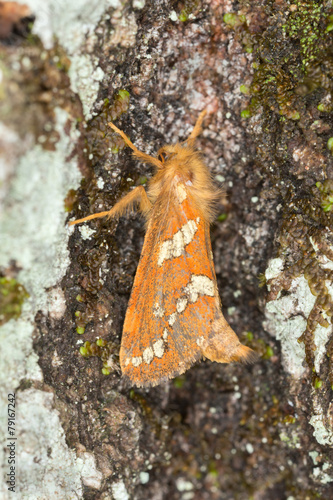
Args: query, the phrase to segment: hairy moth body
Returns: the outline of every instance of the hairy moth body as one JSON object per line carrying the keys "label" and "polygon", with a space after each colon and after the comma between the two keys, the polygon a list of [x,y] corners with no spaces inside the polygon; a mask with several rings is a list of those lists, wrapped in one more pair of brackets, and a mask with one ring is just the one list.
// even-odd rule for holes
{"label": "hairy moth body", "polygon": [[216,362],[225,363],[236,361],[253,362],[257,355],[249,348],[240,343],[237,336],[223,316],[217,286],[210,240],[209,228],[216,202],[220,196],[219,190],[214,186],[209,172],[194,146],[194,141],[201,130],[201,123],[205,113],[203,111],[186,143],[162,147],[158,153],[160,160],[138,151],[125,134],[112,124],[110,125],[134,151],[133,155],[156,166],[156,173],[149,182],[147,193],[142,186],[135,189],[119,201],[110,211],[92,215],[71,223],[76,223],[102,216],[114,217],[121,215],[135,202],[140,202],[140,209],[147,217],[147,231],[126,314],[120,350],[120,362],[123,375],[137,386],[153,386],[183,373],[196,361],[204,357]]}

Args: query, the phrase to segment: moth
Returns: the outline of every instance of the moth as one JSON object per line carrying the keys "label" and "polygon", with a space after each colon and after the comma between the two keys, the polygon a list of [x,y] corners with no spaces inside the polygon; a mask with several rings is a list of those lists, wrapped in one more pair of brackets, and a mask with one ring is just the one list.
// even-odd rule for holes
{"label": "moth", "polygon": [[133,150],[134,157],[155,167],[155,173],[149,182],[147,192],[142,185],[135,188],[121,199],[111,210],[94,214],[69,223],[76,224],[100,217],[114,218],[125,214],[127,210],[137,204],[147,221],[145,238],[124,322],[120,353],[120,362],[122,373],[134,385],[141,387],[154,386],[183,373],[194,363],[204,357],[219,363],[242,362],[254,362],[257,356],[249,347],[242,345],[222,314],[220,297],[218,291],[210,239],[210,224],[214,217],[214,208],[221,195],[220,190],[214,186],[211,176],[195,146],[195,141],[202,129],[202,122],[205,115],[204,110],[200,115],[189,138],[182,143],[163,146],[154,157],[139,151],[126,135],[113,124],[109,123],[110,127],[123,138],[124,142]]}

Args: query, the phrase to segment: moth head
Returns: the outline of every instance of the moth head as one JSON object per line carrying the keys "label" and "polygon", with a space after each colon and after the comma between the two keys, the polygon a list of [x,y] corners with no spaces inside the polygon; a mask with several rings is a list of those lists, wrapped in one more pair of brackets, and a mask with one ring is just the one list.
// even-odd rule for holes
{"label": "moth head", "polygon": [[168,146],[166,145],[159,149],[158,153],[157,154],[158,159],[162,165],[162,169],[165,165],[171,161],[173,161],[177,155],[176,147],[174,146]]}
{"label": "moth head", "polygon": [[133,155],[142,161],[154,165],[159,170],[164,169],[168,164],[168,166],[177,159],[177,160],[181,160],[188,155],[187,149],[190,153],[193,148],[195,140],[202,130],[201,125],[207,110],[203,110],[200,114],[194,127],[190,135],[183,144],[186,143],[186,147],[179,143],[174,146],[163,146],[158,152],[158,158],[156,158],[140,151],[138,149],[130,140],[123,131],[110,122],[109,125],[112,129],[122,137],[124,141],[133,151]]}

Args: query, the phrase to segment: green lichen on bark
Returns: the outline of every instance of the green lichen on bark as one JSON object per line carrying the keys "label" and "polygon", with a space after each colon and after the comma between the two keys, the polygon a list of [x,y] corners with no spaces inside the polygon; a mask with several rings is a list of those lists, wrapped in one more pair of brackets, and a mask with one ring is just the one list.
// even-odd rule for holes
{"label": "green lichen on bark", "polygon": [[304,110],[304,102],[299,99],[299,95],[306,95],[317,88],[321,88],[331,92],[333,71],[332,36],[329,29],[332,13],[332,8],[330,2],[314,2],[310,0],[296,1],[279,14],[268,10],[268,26],[264,33],[259,35],[252,34],[252,43],[255,47],[254,74],[250,92],[252,99],[247,109],[252,115],[261,106],[271,110],[291,120],[299,120]]}
{"label": "green lichen on bark", "polygon": [[88,122],[85,137],[85,152],[90,164],[94,164],[104,156],[109,150],[113,153],[118,153],[120,149],[123,149],[124,143],[122,139],[110,129],[108,123],[117,119],[128,110],[130,95],[128,91],[121,89],[111,99],[106,98],[102,109],[98,114]]}
{"label": "green lichen on bark", "polygon": [[[85,177],[82,182],[82,188],[76,195],[76,199],[72,206],[77,219],[89,214],[110,208],[115,200],[110,198],[108,171],[104,172],[104,178],[98,178],[94,169],[98,170],[98,166],[106,162],[124,148],[124,141],[110,129],[108,123],[116,120],[129,109],[130,93],[126,89],[121,89],[109,98],[105,98],[102,107],[98,114],[88,121],[83,138],[84,147],[83,153],[85,168]],[[101,277],[101,270],[107,266],[110,255],[110,250],[114,248],[114,242],[110,232],[110,223],[101,220],[96,223],[98,230],[92,230],[94,244],[78,256],[78,263],[84,271],[85,276],[81,281],[82,291],[80,295],[79,307],[75,313],[76,334],[82,335],[86,333],[88,324],[93,323],[109,313],[110,309],[107,305],[108,298],[101,299],[101,291],[105,285]],[[101,339],[94,342],[88,327],[88,339],[80,349],[81,356],[87,357],[96,356],[102,359],[103,365],[102,371],[105,375],[109,374],[111,368],[118,370],[118,361],[113,362],[112,352],[118,349],[114,342],[107,342]],[[133,182],[122,179],[120,190],[127,191]],[[107,184],[107,189],[103,186]]]}
{"label": "green lichen on bark", "polygon": [[[275,300],[282,290],[288,291],[293,280],[300,275],[304,275],[312,294],[317,298],[307,320],[306,330],[299,336],[299,342],[304,342],[307,362],[313,373],[313,381],[315,385],[317,376],[314,370],[314,358],[316,347],[314,340],[314,333],[318,325],[326,328],[333,323],[333,299],[325,283],[332,281],[333,277],[333,269],[323,267],[324,259],[326,263],[333,262],[333,243],[331,233],[324,228],[332,228],[332,216],[330,212],[323,211],[321,194],[315,186],[307,199],[301,198],[297,200],[290,198],[288,204],[288,197],[278,240],[279,244],[277,256],[283,257],[285,264],[284,270],[276,277],[268,280],[267,284],[270,288],[267,300]],[[332,386],[333,380],[332,349],[332,339],[327,346],[327,351],[330,367],[330,381]]]}
{"label": "green lichen on bark", "polygon": [[3,324],[11,319],[16,319],[20,317],[24,300],[29,297],[29,295],[22,284],[18,283],[15,279],[4,277],[0,277],[0,325]]}
{"label": "green lichen on bark", "polygon": [[[277,237],[277,256],[282,257],[284,262],[284,270],[277,276],[267,281],[270,288],[268,301],[275,300],[281,291],[288,291],[294,278],[303,275],[307,281],[316,301],[308,317],[305,331],[300,333],[299,342],[304,342],[307,362],[313,374],[314,386],[319,376],[313,368],[316,348],[314,336],[318,325],[327,328],[332,324],[333,300],[327,284],[333,277],[331,268],[333,257],[332,245],[331,188],[331,156],[327,147],[330,130],[330,119],[328,114],[330,110],[333,70],[331,21],[332,11],[331,2],[315,2],[306,0],[293,2],[278,12],[274,6],[266,4],[263,10],[267,23],[261,33],[252,36],[255,49],[253,66],[254,70],[253,81],[249,87],[250,103],[243,112],[253,116],[251,126],[261,125],[257,129],[258,161],[271,181],[271,192],[282,199],[282,218]],[[330,383],[333,384],[332,339],[327,344]]]}

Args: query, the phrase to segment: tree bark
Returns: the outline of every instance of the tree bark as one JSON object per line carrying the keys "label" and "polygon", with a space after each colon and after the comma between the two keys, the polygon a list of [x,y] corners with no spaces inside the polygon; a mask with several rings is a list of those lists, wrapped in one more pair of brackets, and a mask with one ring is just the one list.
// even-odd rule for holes
{"label": "tree bark", "polygon": [[[19,498],[40,499],[237,499],[242,500],[328,498],[333,479],[332,452],[333,437],[332,390],[333,245],[332,228],[333,197],[331,140],[332,41],[333,13],[331,2],[277,2],[103,0],[28,2],[2,2],[0,82],[1,150],[0,282],[2,438],[8,439],[8,394],[16,393],[16,489]],[[123,320],[144,236],[144,221],[137,214],[116,221],[95,220],[74,229],[67,226],[66,221],[109,209],[134,186],[145,185],[153,168],[134,160],[124,142],[106,125],[113,120],[142,152],[154,155],[161,146],[186,139],[202,109],[208,110],[198,145],[215,181],[226,189],[211,233],[216,271],[225,316],[242,341],[258,352],[261,360],[252,366],[224,365],[203,361],[172,381],[148,390],[129,387],[121,377],[118,357]],[[9,472],[8,447],[1,450],[3,477]],[[1,498],[12,498],[5,479],[1,487]]]}

